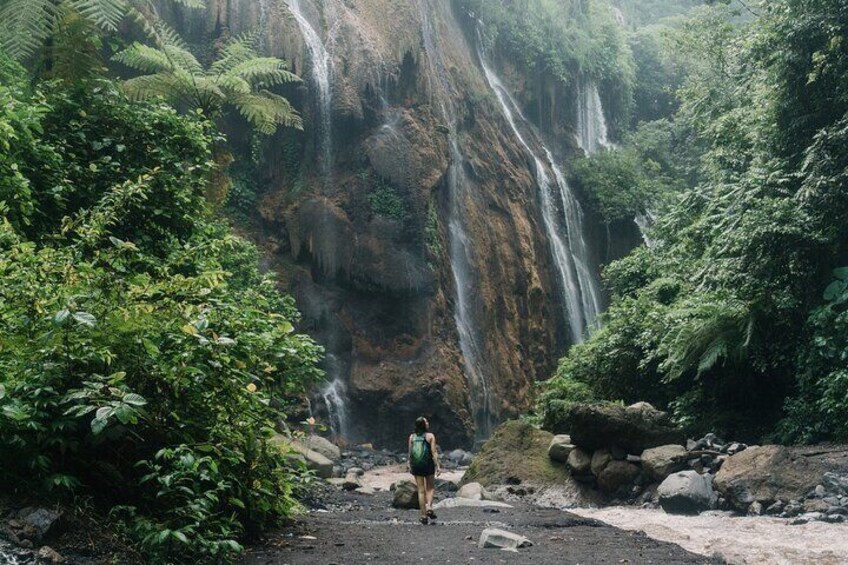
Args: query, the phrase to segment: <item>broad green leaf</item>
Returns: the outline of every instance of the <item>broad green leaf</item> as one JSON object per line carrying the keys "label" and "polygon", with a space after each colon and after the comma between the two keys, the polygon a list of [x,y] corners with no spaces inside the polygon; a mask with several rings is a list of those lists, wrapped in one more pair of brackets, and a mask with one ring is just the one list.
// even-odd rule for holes
{"label": "broad green leaf", "polygon": [[124,403],[134,406],[143,406],[147,404],[147,402],[141,395],[134,393],[128,393],[122,399]]}
{"label": "broad green leaf", "polygon": [[846,283],[839,280],[832,282],[826,289],[824,293],[824,299],[828,301],[832,301],[836,299],[844,293],[846,289]]}
{"label": "broad green leaf", "polygon": [[836,278],[842,281],[848,282],[848,267],[842,267],[840,268],[834,269],[833,274]]}
{"label": "broad green leaf", "polygon": [[190,324],[186,324],[181,328],[184,333],[191,335],[198,335],[198,333],[197,329],[194,325]]}
{"label": "broad green leaf", "polygon": [[89,327],[94,327],[96,324],[96,318],[91,314],[87,312],[82,311],[73,313],[73,317],[75,321],[82,325]]}
{"label": "broad green leaf", "polygon": [[70,315],[70,311],[67,309],[62,309],[54,315],[53,319],[53,323],[58,326],[62,326],[68,319]]}
{"label": "broad green leaf", "polygon": [[6,390],[5,385],[1,384],[0,385],[0,400],[2,400],[6,395]]}
{"label": "broad green leaf", "polygon": [[183,543],[188,544],[189,542],[188,538],[181,532],[177,531],[173,531],[172,536]]}

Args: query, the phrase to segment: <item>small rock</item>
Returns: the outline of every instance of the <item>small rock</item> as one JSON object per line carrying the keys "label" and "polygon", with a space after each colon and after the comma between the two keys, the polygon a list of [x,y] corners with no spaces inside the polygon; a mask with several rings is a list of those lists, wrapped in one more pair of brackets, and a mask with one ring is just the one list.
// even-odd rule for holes
{"label": "small rock", "polygon": [[456,497],[474,500],[496,500],[495,496],[478,483],[474,482],[462,486],[457,493]]}
{"label": "small rock", "polygon": [[363,468],[359,467],[352,467],[347,470],[347,475],[353,474],[357,476],[362,476],[365,474],[365,470]]}
{"label": "small rock", "polygon": [[754,501],[748,508],[748,514],[750,515],[759,516],[763,514],[764,510],[763,505],[758,501]]}
{"label": "small rock", "polygon": [[822,479],[825,486],[833,493],[844,496],[848,494],[848,475],[841,475],[831,472],[825,472]]}
{"label": "small rock", "polygon": [[743,443],[733,442],[728,446],[727,451],[728,455],[733,455],[747,449],[747,445]]}
{"label": "small rock", "polygon": [[349,491],[353,491],[363,486],[359,480],[358,475],[352,472],[348,472],[341,486],[344,490]]}
{"label": "small rock", "polygon": [[485,508],[489,507],[504,508],[512,508],[512,506],[506,503],[497,501],[477,500],[458,498],[447,498],[433,505],[434,510],[449,508],[465,507],[470,508]]}
{"label": "small rock", "polygon": [[698,446],[697,442],[691,439],[687,439],[686,443],[686,447],[687,451],[691,451],[696,450]]}
{"label": "small rock", "polygon": [[766,508],[766,513],[770,515],[778,515],[784,512],[785,505],[783,501],[778,500]]}
{"label": "small rock", "polygon": [[393,497],[392,506],[401,509],[419,509],[418,491],[416,484],[408,480],[397,481],[393,486]]}
{"label": "small rock", "polygon": [[374,488],[367,486],[362,486],[354,490],[355,493],[368,496],[373,496],[376,492]]}
{"label": "small rock", "polygon": [[467,452],[466,451],[462,458],[459,462],[459,465],[465,467],[470,466],[473,462],[474,458],[473,454]]}
{"label": "small rock", "polygon": [[814,490],[814,495],[818,498],[822,498],[827,495],[827,491],[825,487],[822,485],[817,485]]}
{"label": "small rock", "polygon": [[44,546],[39,549],[38,554],[38,558],[44,561],[51,563],[60,564],[65,562],[65,558],[49,546]]}
{"label": "small rock", "polygon": [[478,548],[514,549],[532,546],[532,542],[526,537],[507,531],[494,528],[487,528],[482,532],[478,541]]}
{"label": "small rock", "polygon": [[33,540],[37,542],[46,537],[55,529],[56,524],[61,517],[61,513],[43,508],[28,507],[19,511],[17,515],[17,520],[23,524],[23,532],[21,536]]}

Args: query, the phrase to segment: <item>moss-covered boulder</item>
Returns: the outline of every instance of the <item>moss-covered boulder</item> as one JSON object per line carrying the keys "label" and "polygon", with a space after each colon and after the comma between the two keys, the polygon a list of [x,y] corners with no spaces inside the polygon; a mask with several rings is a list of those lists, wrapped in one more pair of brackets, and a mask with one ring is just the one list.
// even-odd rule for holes
{"label": "moss-covered boulder", "polygon": [[524,421],[508,421],[500,426],[482,448],[463,477],[463,482],[478,482],[484,486],[518,482],[542,485],[571,482],[570,474],[566,466],[551,461],[548,455],[548,449],[553,438],[553,434],[536,428]]}

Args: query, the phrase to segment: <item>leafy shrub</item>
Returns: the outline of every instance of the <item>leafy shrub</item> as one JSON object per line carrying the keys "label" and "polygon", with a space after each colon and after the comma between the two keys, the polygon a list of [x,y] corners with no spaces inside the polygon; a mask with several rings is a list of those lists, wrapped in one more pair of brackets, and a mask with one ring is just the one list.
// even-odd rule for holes
{"label": "leafy shrub", "polygon": [[[227,559],[239,549],[237,539],[290,514],[296,507],[295,493],[303,469],[268,442],[288,403],[321,375],[316,366],[321,351],[309,338],[293,332],[299,317],[291,298],[279,295],[274,280],[257,272],[258,251],[211,214],[202,197],[212,144],[210,124],[196,116],[182,117],[161,104],[130,104],[108,83],[96,83],[90,88],[68,91],[48,89],[47,95],[12,93],[13,108],[35,106],[26,130],[37,152],[1,151],[0,164],[15,164],[31,188],[33,206],[16,209],[13,221],[6,205],[0,229],[0,470],[3,488],[90,494],[105,507],[122,506],[113,516],[126,520],[126,532],[135,538],[151,562]],[[59,121],[72,121],[73,135],[58,135]],[[19,123],[0,117],[17,133],[25,131]]]}
{"label": "leafy shrub", "polygon": [[406,205],[403,199],[389,182],[381,178],[377,178],[368,196],[371,209],[374,214],[402,222],[406,219],[408,212]]}

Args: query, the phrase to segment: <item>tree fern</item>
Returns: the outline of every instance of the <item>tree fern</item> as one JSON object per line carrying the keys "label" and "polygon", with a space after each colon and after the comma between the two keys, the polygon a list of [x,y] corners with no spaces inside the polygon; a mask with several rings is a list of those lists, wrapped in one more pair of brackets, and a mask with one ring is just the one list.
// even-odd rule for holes
{"label": "tree fern", "polygon": [[[101,30],[114,33],[123,19],[129,16],[140,25],[149,37],[157,33],[155,11],[150,0],[0,0],[0,47],[13,58],[20,61],[32,56],[45,41],[57,32],[58,16],[63,9],[72,9]],[[205,0],[171,0],[176,4],[193,9],[205,7]]]}
{"label": "tree fern", "polygon": [[278,126],[302,128],[301,117],[285,98],[267,90],[270,86],[299,81],[298,77],[289,71],[286,61],[270,57],[260,57],[253,48],[254,37],[250,35],[234,39],[225,45],[218,59],[205,69],[172,31],[163,24],[156,24],[156,47],[136,43],[115,55],[114,60],[146,74],[125,81],[124,88],[132,99],[159,96],[173,102],[200,109],[212,118],[218,116],[226,105],[230,105],[262,134],[273,134]]}

